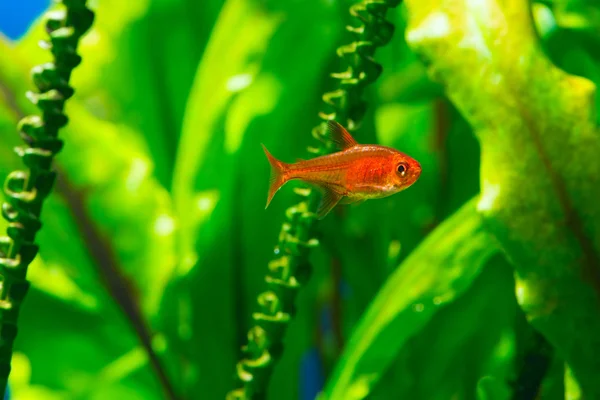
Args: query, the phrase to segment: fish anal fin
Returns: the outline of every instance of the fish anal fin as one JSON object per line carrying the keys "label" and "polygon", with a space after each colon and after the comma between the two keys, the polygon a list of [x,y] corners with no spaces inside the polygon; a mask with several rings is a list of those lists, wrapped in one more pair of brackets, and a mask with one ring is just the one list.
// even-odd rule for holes
{"label": "fish anal fin", "polygon": [[342,125],[332,119],[327,122],[327,134],[331,141],[335,143],[341,150],[344,150],[355,146],[358,144],[352,136]]}
{"label": "fish anal fin", "polygon": [[322,198],[317,210],[317,217],[320,221],[339,203],[343,196],[340,194],[326,187],[322,187]]}

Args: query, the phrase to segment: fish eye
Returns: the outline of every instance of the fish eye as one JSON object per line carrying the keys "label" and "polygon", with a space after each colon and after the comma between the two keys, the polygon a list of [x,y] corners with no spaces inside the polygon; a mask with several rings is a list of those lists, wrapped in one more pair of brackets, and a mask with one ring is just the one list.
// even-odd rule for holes
{"label": "fish eye", "polygon": [[402,162],[403,163],[398,164],[397,169],[398,174],[403,177],[405,176],[408,169],[408,165],[407,164]]}

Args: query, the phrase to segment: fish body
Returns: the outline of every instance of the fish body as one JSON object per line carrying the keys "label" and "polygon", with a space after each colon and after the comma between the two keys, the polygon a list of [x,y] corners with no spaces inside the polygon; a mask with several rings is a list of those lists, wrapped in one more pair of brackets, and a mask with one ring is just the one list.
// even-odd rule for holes
{"label": "fish body", "polygon": [[265,153],[271,165],[271,176],[269,192],[266,206],[268,207],[275,193],[286,183],[291,180],[299,179],[319,189],[323,194],[322,200],[317,211],[318,218],[323,219],[337,203],[345,204],[356,203],[366,200],[386,197],[408,188],[417,180],[421,172],[421,165],[411,157],[392,148],[384,146],[358,144],[347,131],[338,122],[328,121],[328,132],[332,140],[340,147],[341,151],[331,154],[291,164],[285,163],[273,157],[263,145]]}

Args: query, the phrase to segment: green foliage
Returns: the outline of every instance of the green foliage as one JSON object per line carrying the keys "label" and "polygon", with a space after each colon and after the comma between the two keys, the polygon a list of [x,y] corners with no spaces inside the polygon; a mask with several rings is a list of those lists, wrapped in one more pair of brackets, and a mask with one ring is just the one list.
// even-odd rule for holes
{"label": "green foliage", "polygon": [[[296,294],[310,273],[310,265],[307,259],[308,250],[319,243],[316,239],[310,238],[315,216],[321,219],[331,208],[323,208],[327,201],[325,193],[321,193],[320,203],[316,209],[316,192],[310,189],[295,192],[307,200],[286,209],[286,220],[282,226],[275,252],[276,258],[269,263],[265,279],[268,289],[257,296],[258,310],[252,314],[254,324],[248,333],[248,344],[241,348],[244,355],[236,367],[236,373],[240,383],[227,395],[228,399],[245,399],[264,396],[275,363],[281,355],[283,334],[294,313],[293,307]],[[367,104],[362,98],[365,88],[376,80],[381,73],[381,66],[374,61],[373,57],[376,49],[390,42],[394,26],[385,19],[388,9],[398,5],[398,0],[371,1],[365,0],[350,7],[350,13],[358,25],[345,28],[357,37],[352,42],[337,48],[337,53],[347,67],[345,71],[330,74],[338,81],[338,88],[323,95],[323,100],[331,111],[319,113],[322,123],[313,129],[313,136],[322,142],[318,147],[310,147],[309,152],[320,156],[333,148],[335,140],[328,136],[327,122],[331,120],[343,121],[351,129],[355,129],[360,123],[366,111]]]}
{"label": "green foliage", "polygon": [[361,399],[367,394],[407,340],[426,325],[436,311],[457,298],[466,290],[496,249],[494,244],[484,230],[479,216],[475,208],[475,200],[471,200],[460,210],[437,228],[404,261],[387,280],[357,326],[345,352],[338,365],[324,394],[327,399]]}
{"label": "green foliage", "polygon": [[411,14],[407,41],[428,61],[431,76],[445,84],[448,95],[471,123],[482,146],[482,198],[478,207],[485,217],[490,229],[515,265],[517,276],[517,297],[530,322],[544,333],[569,364],[588,397],[600,397],[600,387],[597,383],[600,365],[595,354],[600,347],[600,322],[598,305],[600,300],[600,203],[596,194],[600,183],[600,138],[596,122],[595,87],[589,80],[568,74],[552,65],[543,52],[533,27],[530,10],[525,2],[514,0],[479,9],[456,2],[406,2]]}
{"label": "green foliage", "polygon": [[[53,162],[59,179],[42,207],[39,252],[26,274],[31,285],[20,312],[9,383],[14,399],[161,399],[171,386],[179,399],[222,399],[240,384],[238,377],[261,346],[239,352],[256,329],[256,296],[265,291],[265,278],[287,262],[287,278],[303,284],[294,291],[275,291],[290,318],[268,348],[275,354],[256,385],[265,399],[313,399],[312,381],[324,380],[320,399],[502,400],[533,397],[538,390],[544,399],[600,397],[599,372],[598,280],[600,167],[595,87],[600,81],[600,8],[595,2],[580,0],[535,2],[529,10],[526,0],[409,0],[397,8],[395,0],[287,2],[248,0],[91,1],[96,20],[77,48],[83,60],[69,81],[75,92],[64,107],[70,121],[58,134],[65,146]],[[315,224],[311,213],[320,199],[293,181],[278,193],[268,210],[264,210],[269,173],[260,142],[283,162],[312,156],[333,150],[322,133],[322,121],[333,117],[348,127],[359,142],[389,145],[419,160],[424,171],[417,184],[400,194],[354,206],[337,206],[326,219]],[[37,111],[24,95],[32,86],[30,68],[52,60],[52,53],[37,46],[46,35],[42,19],[18,42],[0,38],[0,172],[3,177],[23,165],[12,149],[21,143],[16,129],[19,119]]]}
{"label": "green foliage", "polygon": [[26,276],[29,265],[37,255],[38,249],[35,238],[41,226],[40,215],[44,201],[49,194],[56,176],[51,169],[54,156],[62,149],[62,142],[58,137],[58,132],[69,120],[64,113],[65,102],[72,96],[73,90],[69,85],[71,73],[81,62],[81,58],[76,52],[79,39],[91,26],[94,16],[93,12],[86,7],[85,0],[66,1],[63,9],[47,15],[46,28],[50,39],[42,45],[51,51],[54,60],[32,69],[32,77],[38,92],[28,91],[27,98],[39,108],[40,115],[32,115],[22,118],[18,125],[18,130],[26,145],[16,147],[15,151],[22,161],[26,170],[14,170],[9,173],[4,184],[4,193],[7,200],[2,206],[2,215],[7,222],[6,235],[0,238],[0,393],[5,393],[11,366],[14,340],[18,330],[18,318],[22,302],[29,288]]}

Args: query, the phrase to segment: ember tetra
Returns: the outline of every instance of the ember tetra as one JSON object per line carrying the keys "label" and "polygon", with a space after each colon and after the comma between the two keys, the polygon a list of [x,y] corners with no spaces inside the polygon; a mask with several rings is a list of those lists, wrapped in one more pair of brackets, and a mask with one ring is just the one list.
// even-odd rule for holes
{"label": "ember tetra", "polygon": [[271,165],[270,186],[266,206],[267,208],[276,192],[288,181],[294,179],[299,179],[314,186],[322,192],[323,196],[317,211],[318,218],[323,219],[338,202],[342,204],[357,203],[369,199],[386,197],[408,188],[417,180],[421,172],[421,165],[411,157],[392,148],[376,145],[362,145],[357,143],[347,130],[335,121],[328,121],[328,132],[332,140],[341,148],[339,152],[305,161],[289,164],[280,161],[273,157],[263,145],[265,153]]}

